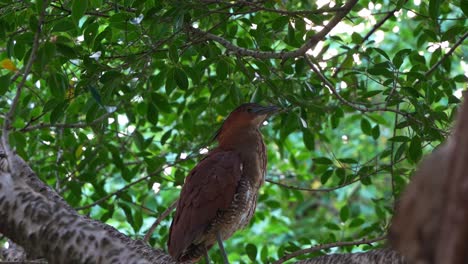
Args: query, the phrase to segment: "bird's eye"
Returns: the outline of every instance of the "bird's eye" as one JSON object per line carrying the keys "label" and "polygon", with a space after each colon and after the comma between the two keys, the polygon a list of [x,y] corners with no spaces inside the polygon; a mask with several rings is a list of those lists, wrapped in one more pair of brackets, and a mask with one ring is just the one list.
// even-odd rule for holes
{"label": "bird's eye", "polygon": [[252,108],[247,108],[247,112],[251,113],[253,110]]}

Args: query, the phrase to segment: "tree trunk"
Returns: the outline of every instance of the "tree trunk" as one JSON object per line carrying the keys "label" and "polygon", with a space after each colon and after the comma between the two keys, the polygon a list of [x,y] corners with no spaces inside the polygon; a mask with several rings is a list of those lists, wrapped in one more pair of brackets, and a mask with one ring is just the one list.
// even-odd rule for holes
{"label": "tree trunk", "polygon": [[444,145],[440,147],[425,160],[403,194],[392,222],[390,237],[393,246],[398,250],[412,263],[433,264],[461,264],[468,263],[468,179],[467,175],[468,167],[468,101],[465,99],[458,116],[453,135]]}

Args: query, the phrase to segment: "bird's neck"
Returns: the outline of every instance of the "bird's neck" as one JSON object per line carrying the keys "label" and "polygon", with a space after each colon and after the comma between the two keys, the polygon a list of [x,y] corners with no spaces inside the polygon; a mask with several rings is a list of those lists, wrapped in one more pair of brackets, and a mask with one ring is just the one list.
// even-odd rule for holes
{"label": "bird's neck", "polygon": [[251,128],[231,129],[227,131],[223,131],[220,135],[218,139],[219,143],[219,148],[227,150],[234,150],[242,152],[245,151],[253,151],[257,149],[259,144],[263,144],[263,140],[262,136],[260,132],[255,126]]}
{"label": "bird's neck", "polygon": [[265,145],[261,134],[257,127],[253,129],[243,129],[242,131],[230,130],[228,134],[222,133],[218,139],[219,141],[219,149],[226,150],[231,150],[238,153],[242,163],[242,178],[248,181],[249,185],[257,189],[263,184],[265,175],[267,159],[265,151]]}

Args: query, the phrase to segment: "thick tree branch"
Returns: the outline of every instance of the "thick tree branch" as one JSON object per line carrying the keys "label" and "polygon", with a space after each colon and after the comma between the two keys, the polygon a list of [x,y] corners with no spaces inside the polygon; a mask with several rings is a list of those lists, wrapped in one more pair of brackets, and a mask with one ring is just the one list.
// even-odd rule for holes
{"label": "thick tree branch", "polygon": [[342,11],[337,12],[327,25],[324,26],[322,30],[309,38],[307,42],[297,49],[292,51],[279,51],[281,52],[273,51],[274,52],[255,50],[239,47],[233,44],[229,41],[223,38],[188,25],[185,30],[199,37],[217,42],[225,47],[229,52],[239,56],[247,56],[262,59],[285,59],[303,56],[307,51],[315,46],[319,41],[323,40],[328,33],[348,14],[357,2],[357,0],[350,0],[342,7]]}
{"label": "thick tree branch", "polygon": [[405,260],[400,254],[393,250],[389,249],[379,249],[366,252],[344,254],[334,254],[322,256],[315,258],[296,262],[296,264],[409,264]]}
{"label": "thick tree branch", "polygon": [[278,260],[272,263],[275,264],[280,264],[285,262],[290,259],[294,258],[301,255],[307,254],[321,250],[328,249],[335,247],[348,246],[355,245],[370,244],[374,242],[377,242],[386,239],[386,235],[371,239],[363,239],[355,241],[343,241],[326,244],[314,246],[309,248],[299,250],[286,255],[282,257]]}
{"label": "thick tree branch", "polygon": [[0,232],[24,248],[31,258],[44,257],[51,263],[170,263],[174,263],[170,256],[157,249],[152,249],[139,240],[133,240],[107,225],[80,215],[74,210],[48,186],[43,183],[20,157],[16,156],[10,157],[7,161],[15,164],[6,164],[5,155],[2,155],[0,173]]}

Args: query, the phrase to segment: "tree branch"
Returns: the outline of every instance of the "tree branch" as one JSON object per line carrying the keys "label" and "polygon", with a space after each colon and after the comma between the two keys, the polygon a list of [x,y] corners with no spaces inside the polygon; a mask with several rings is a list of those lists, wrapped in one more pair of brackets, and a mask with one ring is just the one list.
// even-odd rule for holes
{"label": "tree branch", "polygon": [[322,30],[310,37],[310,39],[298,49],[291,51],[271,51],[273,52],[256,50],[239,47],[233,44],[229,41],[223,38],[208,32],[206,32],[188,25],[185,27],[186,31],[205,39],[217,42],[225,47],[230,52],[238,56],[247,56],[262,59],[285,59],[303,56],[307,51],[315,46],[319,41],[323,40],[328,33],[348,14],[357,2],[357,0],[350,0],[342,7],[342,11],[338,11],[328,24],[324,26]]}
{"label": "tree branch", "polygon": [[[389,12],[388,12],[386,16],[382,18],[379,22],[374,25],[373,27],[366,35],[361,41],[360,43],[355,45],[352,49],[352,50],[357,51],[370,37],[372,35],[389,19],[394,16],[394,13],[400,10],[400,8],[396,8]],[[333,77],[335,78],[342,69],[343,64],[339,65],[341,66],[338,66],[332,76]],[[348,58],[348,56],[352,56],[353,55],[348,53],[347,57],[342,61],[346,61]]]}
{"label": "tree branch", "polygon": [[386,239],[386,235],[384,235],[379,237],[371,239],[363,239],[355,241],[343,241],[326,244],[319,245],[304,249],[299,250],[286,255],[282,257],[278,260],[272,263],[273,264],[280,264],[285,262],[290,259],[294,258],[301,255],[307,254],[321,250],[328,249],[335,247],[350,246],[366,244],[370,244],[374,242],[380,241]]}
{"label": "tree branch", "polygon": [[42,3],[43,5],[39,15],[37,29],[34,36],[33,43],[30,55],[27,63],[24,69],[23,77],[20,82],[17,86],[16,94],[13,100],[9,110],[5,117],[2,132],[2,144],[7,156],[11,156],[12,154],[11,148],[10,148],[8,136],[11,129],[11,124],[14,118],[16,108],[18,104],[22,91],[24,85],[31,70],[33,64],[36,58],[37,52],[39,45],[40,37],[42,30],[42,26],[44,22],[44,18],[46,13],[46,9],[48,4],[47,0]]}
{"label": "tree branch", "polygon": [[89,123],[84,122],[74,123],[69,123],[51,124],[41,123],[37,125],[31,126],[30,127],[30,123],[28,123],[22,128],[18,131],[25,132],[26,132],[38,129],[55,128],[65,128],[63,129],[72,128],[84,128],[89,127],[95,125],[109,117],[116,112],[106,112],[108,113],[104,114],[96,119]]}
{"label": "tree branch", "polygon": [[304,260],[296,262],[296,264],[408,264],[403,256],[397,252],[389,248],[380,249],[372,250],[365,252],[342,254],[335,254],[320,256],[312,259]]}
{"label": "tree branch", "polygon": [[144,237],[143,241],[147,243],[151,237],[152,234],[158,225],[176,208],[178,201],[178,199],[176,199],[162,214],[158,217],[149,229]]}
{"label": "tree branch", "polygon": [[[26,163],[19,156],[15,155],[6,159],[5,155],[1,155],[0,162],[0,218],[0,232],[24,248],[30,258],[44,257],[51,263],[100,263],[104,264],[111,263],[158,263],[162,264],[175,263],[170,256],[159,249],[154,249],[148,246],[140,240],[133,240],[119,232],[112,227],[80,215],[72,208],[55,192],[48,186],[42,182]],[[6,167],[4,162],[10,162]]]}
{"label": "tree branch", "polygon": [[[348,106],[358,111],[364,112],[376,112],[381,111],[392,112],[398,114],[407,118],[414,122],[419,124],[423,124],[423,122],[413,117],[408,113],[400,110],[387,107],[377,107],[371,108],[365,107],[349,101],[342,97],[337,91],[334,86],[323,74],[311,60],[308,55],[304,56],[306,61],[309,66],[318,76],[327,87],[330,91],[339,101]],[[448,133],[438,128],[434,127],[434,129],[446,135]]]}
{"label": "tree branch", "polygon": [[135,185],[141,182],[151,178],[157,175],[162,172],[165,168],[173,166],[182,161],[183,161],[183,159],[179,159],[170,164],[169,164],[151,173],[146,176],[136,180],[113,192],[97,200],[90,204],[83,206],[75,208],[78,211],[90,208],[105,201],[113,196],[117,195]]}
{"label": "tree branch", "polygon": [[[344,7],[321,8],[314,10],[298,10],[294,11],[269,8],[262,6],[256,1],[255,2],[251,1],[237,1],[234,3],[238,6],[248,6],[253,8],[246,11],[233,13],[233,14],[259,12],[257,11],[262,11],[275,13],[283,15],[292,16],[302,15],[303,16],[320,14],[327,13],[335,12],[344,11]],[[210,0],[208,1],[204,0],[200,2],[207,3],[213,3],[224,4],[232,6],[231,2],[222,1],[218,0]]]}
{"label": "tree branch", "polygon": [[[465,32],[465,33],[449,50],[442,58],[433,65],[431,67],[426,73],[425,71],[424,77],[427,77],[431,75],[437,68],[442,63],[450,56],[452,55],[452,54],[458,46],[460,46],[468,36],[468,32]],[[421,82],[421,79],[418,79],[415,85]]]}

